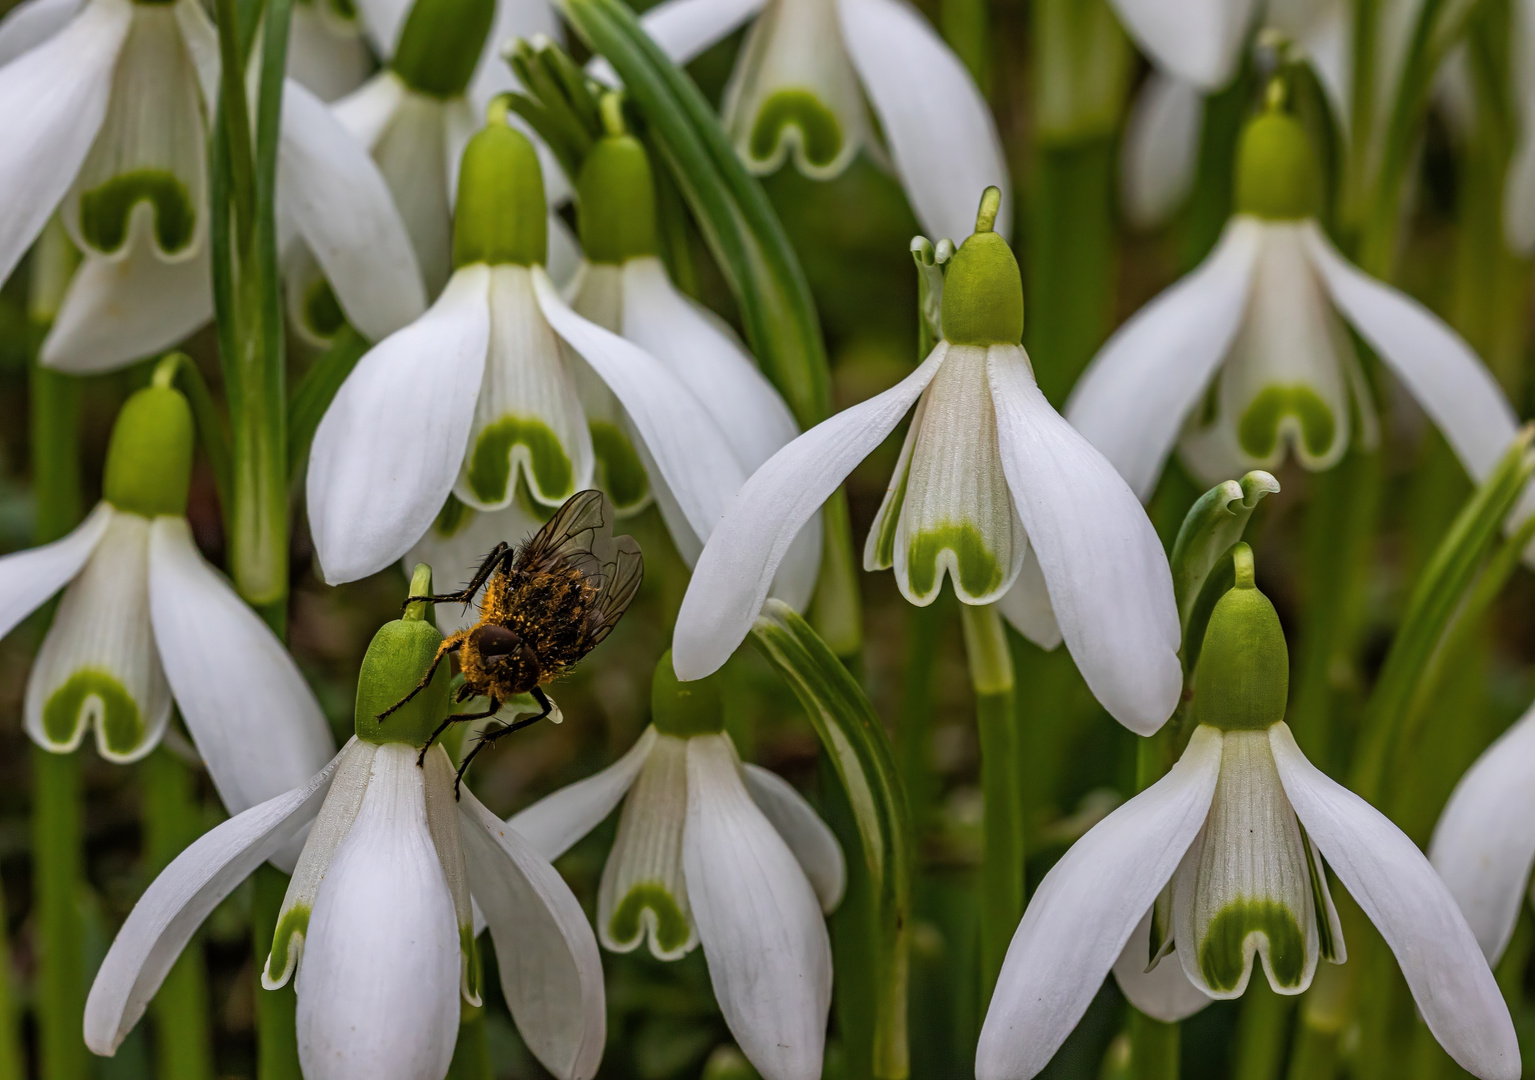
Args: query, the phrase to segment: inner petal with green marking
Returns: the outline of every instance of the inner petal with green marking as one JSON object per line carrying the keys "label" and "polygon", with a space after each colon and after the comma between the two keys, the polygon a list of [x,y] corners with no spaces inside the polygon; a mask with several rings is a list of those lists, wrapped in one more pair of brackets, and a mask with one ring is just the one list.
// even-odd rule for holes
{"label": "inner petal with green marking", "polygon": [[263,981],[272,985],[281,986],[289,980],[301,957],[312,909],[309,904],[297,904],[284,911],[277,926],[263,973]]}
{"label": "inner petal with green marking", "polygon": [[116,677],[109,671],[86,668],[78,670],[49,696],[43,710],[43,727],[51,748],[63,750],[76,746],[84,730],[91,725],[97,726],[106,745],[117,755],[131,754],[142,742],[145,735],[145,723],[138,705]]}

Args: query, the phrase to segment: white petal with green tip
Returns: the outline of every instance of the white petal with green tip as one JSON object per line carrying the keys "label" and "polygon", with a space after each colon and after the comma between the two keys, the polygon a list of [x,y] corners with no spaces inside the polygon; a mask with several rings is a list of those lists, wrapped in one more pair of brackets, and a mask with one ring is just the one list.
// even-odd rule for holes
{"label": "white petal with green tip", "polygon": [[929,397],[925,392],[913,411],[892,476],[867,536],[863,554],[863,568],[867,571],[887,570],[894,566],[896,538],[908,486],[912,457]]}
{"label": "white petal with green tip", "polygon": [[460,992],[465,1001],[478,1008],[482,1003],[481,998],[479,955],[473,943],[475,922],[461,837],[455,765],[440,741],[427,748],[422,762],[428,826],[454,903],[455,918],[460,937],[461,973]]}
{"label": "white petal with green tip", "polygon": [[[587,418],[597,464],[597,483],[609,496],[619,517],[637,513],[653,502],[654,494],[624,410],[610,388],[580,355],[567,348],[565,354],[569,370]],[[624,280],[622,267],[582,262],[569,289],[571,309],[583,318],[617,335],[623,331]]]}
{"label": "white petal with green tip", "polygon": [[634,785],[659,735],[653,726],[647,726],[635,745],[614,763],[594,774],[558,790],[512,816],[506,823],[522,836],[547,860],[557,859],[608,816]]}
{"label": "white petal with green tip", "polygon": [[[395,200],[415,250],[428,295],[435,294],[452,273],[452,242],[451,209],[455,193],[451,181],[456,165],[449,159],[448,130],[450,104],[401,87],[393,108],[370,150]],[[375,91],[376,95],[359,103],[356,131],[374,117],[368,111],[388,104],[389,96],[383,91]],[[337,109],[345,124],[345,113],[339,104]],[[369,92],[367,84],[354,97]]]}
{"label": "white petal with green tip", "polygon": [[1133,932],[1113,967],[1115,980],[1125,997],[1139,1011],[1163,1023],[1177,1023],[1200,1011],[1214,1000],[1190,982],[1176,958],[1164,957],[1148,970],[1152,911],[1148,910],[1141,922]]}
{"label": "white petal with green tip", "polygon": [[831,914],[839,905],[846,888],[846,865],[842,850],[834,834],[809,803],[789,782],[767,769],[747,762],[741,765],[741,775],[748,794],[790,848],[815,891],[823,912]]}

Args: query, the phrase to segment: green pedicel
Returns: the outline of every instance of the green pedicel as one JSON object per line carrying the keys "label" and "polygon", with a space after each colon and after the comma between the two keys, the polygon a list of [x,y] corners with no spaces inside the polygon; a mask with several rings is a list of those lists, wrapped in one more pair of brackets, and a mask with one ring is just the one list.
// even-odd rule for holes
{"label": "green pedicel", "polygon": [[183,394],[169,387],[152,386],[133,393],[121,409],[110,439],[103,480],[103,496],[116,508],[148,517],[185,515],[192,463],[194,425],[190,408]]}
{"label": "green pedicel", "polygon": [[654,178],[644,146],[630,135],[608,135],[596,142],[584,161],[577,180],[580,239],[586,258],[593,263],[619,265],[633,258],[656,255],[659,251]]}
{"label": "green pedicel", "polygon": [[1323,202],[1323,181],[1315,152],[1303,125],[1293,116],[1272,109],[1251,120],[1242,133],[1238,151],[1235,182],[1235,207],[1237,212],[1277,221],[1300,220],[1315,217]]}
{"label": "green pedicel", "polygon": [[1235,584],[1216,603],[1208,623],[1195,674],[1193,719],[1221,730],[1264,730],[1284,718],[1288,689],[1288,653],[1283,631],[1272,603],[1255,587],[1251,549],[1244,542],[1234,546]]}
{"label": "green pedicel", "polygon": [[455,269],[478,262],[490,265],[543,265],[547,256],[547,210],[541,171],[533,144],[520,132],[507,125],[505,105],[493,101],[486,125],[469,140],[463,155],[454,220],[453,253]]}
{"label": "green pedicel", "polygon": [[666,650],[654,669],[651,698],[652,720],[658,732],[664,735],[682,738],[720,733],[723,729],[723,705],[717,675],[686,682],[680,681],[675,674],[671,650]]}
{"label": "green pedicel", "polygon": [[1000,190],[990,186],[983,194],[975,232],[958,248],[945,270],[941,312],[942,336],[953,345],[1021,344],[1024,325],[1024,303],[1019,265],[1005,240],[992,230],[1000,205]]}
{"label": "green pedicel", "polygon": [[[402,743],[422,747],[447,713],[449,684],[448,665],[438,661],[438,650],[444,638],[425,617],[426,604],[412,603],[401,619],[386,623],[376,633],[366,652],[359,675],[354,713],[355,733],[359,739],[377,744]],[[431,593],[430,569],[420,563],[412,575],[411,596]],[[382,720],[377,715],[397,704],[418,685],[430,665],[436,665],[429,685]]]}

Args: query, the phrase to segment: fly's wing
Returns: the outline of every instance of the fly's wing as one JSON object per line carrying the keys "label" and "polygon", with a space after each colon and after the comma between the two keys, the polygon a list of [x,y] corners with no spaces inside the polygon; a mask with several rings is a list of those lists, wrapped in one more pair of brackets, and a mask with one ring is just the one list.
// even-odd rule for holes
{"label": "fly's wing", "polygon": [[590,576],[600,573],[601,559],[593,553],[594,546],[607,537],[607,531],[614,516],[608,498],[599,490],[585,490],[572,495],[518,552],[515,567],[516,573],[533,573],[553,570],[563,566],[577,569]]}
{"label": "fly's wing", "polygon": [[643,579],[643,559],[639,544],[631,537],[626,535],[614,538],[608,543],[609,556],[602,564],[599,588],[587,615],[587,649],[594,647],[607,637],[633,600]]}

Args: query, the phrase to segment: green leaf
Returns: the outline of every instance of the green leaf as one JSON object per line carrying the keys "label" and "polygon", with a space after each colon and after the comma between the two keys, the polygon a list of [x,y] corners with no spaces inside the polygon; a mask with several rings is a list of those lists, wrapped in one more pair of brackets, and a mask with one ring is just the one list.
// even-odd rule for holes
{"label": "green leaf", "polygon": [[1254,470],[1238,481],[1226,481],[1209,490],[1197,500],[1186,515],[1175,540],[1170,561],[1180,620],[1187,634],[1190,618],[1207,576],[1220,558],[1242,537],[1253,510],[1265,496],[1281,491],[1277,481],[1269,472]]}

